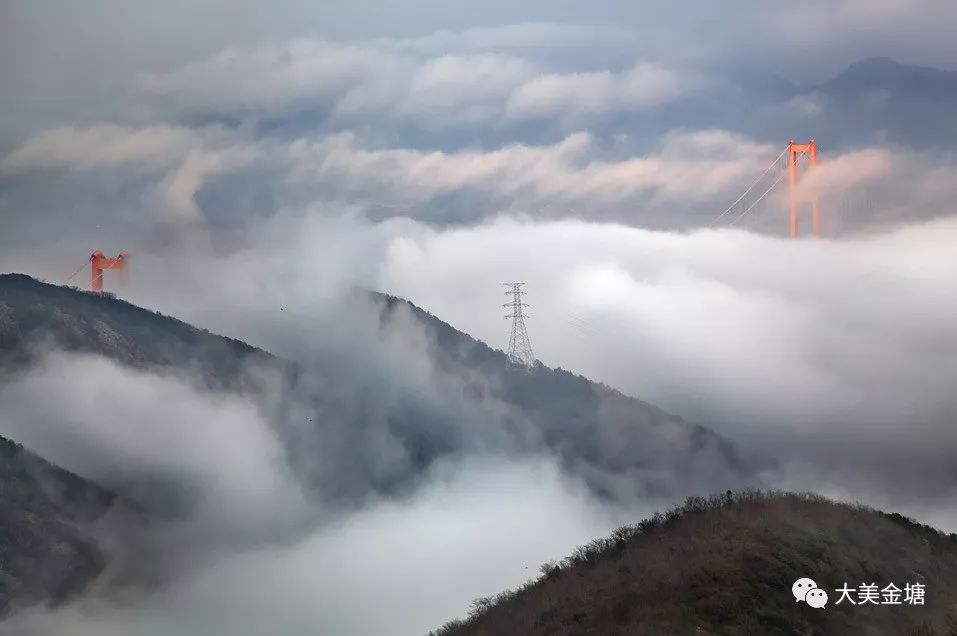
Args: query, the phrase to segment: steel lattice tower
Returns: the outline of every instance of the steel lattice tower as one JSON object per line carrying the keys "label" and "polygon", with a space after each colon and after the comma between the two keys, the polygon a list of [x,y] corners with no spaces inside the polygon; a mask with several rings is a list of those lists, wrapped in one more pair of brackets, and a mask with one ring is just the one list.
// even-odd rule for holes
{"label": "steel lattice tower", "polygon": [[524,308],[529,306],[521,301],[525,293],[521,288],[525,283],[517,283],[503,283],[509,288],[504,294],[512,296],[512,302],[503,304],[504,308],[509,308],[511,312],[505,315],[506,319],[511,318],[512,322],[507,361],[510,365],[529,368],[534,365],[535,357],[530,342],[524,320]]}

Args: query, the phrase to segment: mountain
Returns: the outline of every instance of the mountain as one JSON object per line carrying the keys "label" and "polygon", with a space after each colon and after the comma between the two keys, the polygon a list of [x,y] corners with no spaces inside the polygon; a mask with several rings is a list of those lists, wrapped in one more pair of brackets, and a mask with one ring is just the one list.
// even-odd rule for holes
{"label": "mountain", "polygon": [[[836,634],[938,636],[957,635],[957,534],[946,535],[903,516],[832,502],[815,495],[749,492],[688,499],[684,505],[581,547],[558,564],[544,564],[541,577],[518,590],[475,601],[468,620],[450,622],[432,636],[512,634],[693,635],[831,636]],[[852,601],[869,597],[859,589],[875,582],[881,592],[892,583],[903,591],[909,583],[924,585],[924,605],[907,603],[902,592],[899,606],[881,604],[888,598],[879,592],[879,604],[852,605],[837,591],[847,586]],[[791,586],[801,577],[809,577],[829,595],[825,607],[817,609],[795,600]]]}
{"label": "mountain", "polygon": [[904,98],[918,96],[926,98],[945,100],[957,100],[957,73],[934,68],[900,64],[889,57],[876,57],[862,60],[853,64],[833,78],[817,88],[828,93],[856,96],[871,91],[888,91]]}
{"label": "mountain", "polygon": [[883,142],[914,148],[951,149],[957,141],[957,123],[953,116],[957,101],[957,73],[926,67],[904,65],[887,58],[872,58],[855,63],[830,80],[806,92],[806,97],[815,103],[819,110],[813,118],[814,134],[823,139],[860,144]]}
{"label": "mountain", "polygon": [[[4,388],[42,366],[51,352],[99,356],[137,373],[174,377],[213,395],[240,395],[255,402],[261,415],[275,428],[295,478],[326,510],[359,505],[373,495],[410,493],[436,462],[486,454],[529,456],[546,453],[558,458],[563,470],[582,479],[600,497],[622,501],[640,497],[679,498],[706,487],[737,488],[759,484],[758,473],[771,463],[751,455],[712,431],[572,373],[538,364],[532,369],[509,368],[504,355],[402,299],[370,292],[357,292],[338,310],[356,323],[371,323],[373,331],[329,348],[319,359],[286,360],[237,340],[220,336],[110,296],[47,284],[23,275],[0,275],[0,435],[18,430],[17,423],[3,419]],[[114,478],[98,486],[49,464],[7,441],[5,451],[18,459],[0,468],[0,502],[10,517],[3,528],[13,538],[0,540],[16,559],[0,582],[6,601],[20,604],[59,599],[75,592],[102,568],[105,556],[81,526],[99,517],[114,495],[146,525],[186,511],[191,503],[182,483],[153,483],[154,473]],[[391,340],[400,340],[408,358],[396,359],[392,353],[372,354]],[[122,422],[124,413],[113,414],[110,400],[99,405],[99,420]],[[62,555],[32,576],[30,565],[47,554]],[[149,573],[149,565],[124,562],[124,573]],[[136,537],[126,537],[119,551],[135,554]],[[66,496],[50,500],[49,484]],[[38,479],[37,465],[53,478]]]}
{"label": "mountain", "polygon": [[102,571],[106,558],[90,532],[89,526],[106,513],[115,502],[115,495],[73,474],[53,466],[10,440],[0,437],[0,618],[15,607],[44,602],[62,602],[77,594]]}
{"label": "mountain", "polygon": [[[437,460],[470,452],[549,453],[559,456],[566,470],[582,476],[597,493],[611,497],[685,496],[707,483],[731,488],[755,485],[757,472],[769,463],[748,454],[714,432],[567,371],[537,365],[531,370],[509,368],[504,355],[402,299],[365,292],[345,301],[341,312],[358,322],[371,315],[376,330],[364,339],[415,341],[411,355],[423,355],[429,366],[414,383],[388,359],[386,368],[371,367],[367,357],[346,344],[313,361],[294,364],[239,341],[221,337],[115,298],[42,283],[24,275],[1,275],[0,280],[0,366],[25,368],[51,349],[97,354],[142,370],[177,370],[209,390],[242,393],[258,399],[286,442],[290,462],[305,482],[319,491],[326,503],[356,501],[372,492],[394,492],[410,486]],[[382,438],[395,444],[387,464],[374,457]]]}
{"label": "mountain", "polygon": [[713,88],[699,95],[692,95],[669,106],[659,115],[628,119],[628,125],[650,134],[655,130],[680,128],[697,129],[709,127],[739,132],[775,145],[785,144],[790,137],[801,140],[813,137],[819,142],[821,151],[828,154],[874,145],[949,151],[957,144],[957,120],[951,115],[957,107],[957,72],[900,63],[884,56],[857,61],[830,78],[818,83],[798,85],[772,74],[724,68],[712,70]]}
{"label": "mountain", "polygon": [[212,388],[237,388],[244,365],[256,362],[271,363],[273,357],[240,341],[211,334],[180,321],[145,310],[105,294],[100,296],[84,293],[72,288],[45,284],[24,275],[4,274],[0,276],[0,364],[12,369],[29,366],[44,352],[53,349],[102,355],[121,363],[141,369],[198,365],[198,371]]}

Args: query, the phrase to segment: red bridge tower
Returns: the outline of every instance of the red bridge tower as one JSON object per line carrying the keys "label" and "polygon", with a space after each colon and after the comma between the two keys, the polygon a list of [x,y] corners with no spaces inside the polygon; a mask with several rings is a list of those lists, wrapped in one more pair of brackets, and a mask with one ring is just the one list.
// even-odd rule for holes
{"label": "red bridge tower", "polygon": [[128,253],[124,251],[119,253],[116,258],[109,258],[104,256],[101,251],[97,250],[90,255],[91,271],[91,291],[96,292],[102,291],[102,283],[104,270],[109,269],[118,269],[120,272],[121,281],[125,283],[127,275]]}
{"label": "red bridge tower", "polygon": [[[797,144],[793,139],[789,141],[788,150],[789,203],[790,207],[790,235],[793,239],[798,233],[797,210],[797,159],[799,155],[807,153],[808,159],[808,171],[813,171],[817,163],[817,151],[815,139],[811,138],[807,144]],[[820,211],[820,206],[817,194],[811,194],[812,231],[815,236],[821,236]]]}

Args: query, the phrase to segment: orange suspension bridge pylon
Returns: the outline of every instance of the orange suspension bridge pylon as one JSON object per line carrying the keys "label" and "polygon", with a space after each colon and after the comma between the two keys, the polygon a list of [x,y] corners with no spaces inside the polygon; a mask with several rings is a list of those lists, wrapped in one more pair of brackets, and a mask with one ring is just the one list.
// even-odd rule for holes
{"label": "orange suspension bridge pylon", "polygon": [[[799,159],[806,156],[808,160],[805,174],[813,170],[817,165],[817,144],[813,138],[804,144],[800,144],[791,139],[787,146],[728,208],[712,221],[711,226],[722,224],[735,225],[754,211],[775,189],[786,177],[788,181],[788,198],[789,212],[788,235],[793,238],[798,237],[798,210],[803,194],[799,189],[799,180],[798,169]],[[811,223],[812,233],[816,236],[821,236],[821,218],[819,196],[812,192],[809,196],[811,207]]]}
{"label": "orange suspension bridge pylon", "polygon": [[[793,139],[789,141],[788,150],[789,207],[789,233],[792,238],[798,237],[797,199],[797,157],[802,154],[808,154],[808,171],[813,170],[817,164],[817,153],[816,142],[812,137],[807,144],[797,144]],[[812,222],[812,231],[815,236],[821,236],[820,215],[820,206],[817,194],[811,194]]]}
{"label": "orange suspension bridge pylon", "polygon": [[[105,270],[110,269],[117,269],[120,273],[121,282],[126,282],[127,278],[127,270],[129,259],[128,252],[122,251],[114,258],[106,257],[101,251],[97,250],[90,255],[87,261],[91,267],[91,278],[90,289],[94,292],[101,292],[103,288],[103,275]],[[79,267],[65,280],[68,284],[86,264],[85,263]]]}

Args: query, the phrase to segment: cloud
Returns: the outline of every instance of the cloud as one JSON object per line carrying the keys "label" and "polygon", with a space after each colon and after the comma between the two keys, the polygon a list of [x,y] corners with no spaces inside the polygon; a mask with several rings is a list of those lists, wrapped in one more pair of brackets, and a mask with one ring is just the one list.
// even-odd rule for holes
{"label": "cloud", "polygon": [[95,0],[79,10],[59,11],[32,4],[7,9],[5,25],[14,25],[0,41],[0,90],[8,99],[6,117],[0,125],[0,144],[64,121],[93,121],[113,118],[140,119],[145,109],[129,90],[139,79],[161,106],[178,113],[210,114],[211,110],[269,118],[288,114],[287,105],[316,99],[315,86],[326,90],[341,80],[333,68],[319,73],[325,55],[329,63],[349,69],[364,87],[370,63],[382,62],[388,70],[373,75],[388,82],[390,74],[404,83],[422,58],[460,53],[500,53],[535,60],[545,73],[618,72],[637,59],[650,59],[670,67],[697,66],[781,71],[794,81],[816,83],[862,58],[885,54],[912,63],[955,69],[957,59],[949,46],[953,7],[949,0],[867,2],[863,0],[818,0],[780,7],[752,0],[741,0],[730,7],[703,5],[692,0],[671,0],[629,5],[607,0],[572,6],[539,0],[518,4],[495,0],[478,12],[454,11],[442,3],[427,1],[414,12],[383,0],[348,7],[280,0],[266,13],[244,0],[241,8],[222,0],[205,0],[201,6],[178,1],[130,11],[118,0]]}
{"label": "cloud", "polygon": [[888,150],[880,148],[869,148],[843,154],[829,159],[825,162],[821,162],[816,170],[808,173],[808,178],[802,181],[802,186],[808,193],[815,192],[826,195],[850,190],[892,176],[895,168],[899,169],[906,159]]}
{"label": "cloud", "polygon": [[522,85],[511,94],[505,108],[508,117],[518,119],[556,117],[565,120],[579,121],[596,116],[602,116],[622,111],[638,111],[657,107],[682,97],[700,86],[701,82],[690,75],[650,63],[640,63],[628,70],[617,74],[606,71],[583,73],[542,75]]}
{"label": "cloud", "polygon": [[361,81],[402,71],[404,60],[373,48],[308,39],[298,39],[280,44],[268,44],[249,49],[230,47],[205,60],[191,63],[173,71],[143,75],[139,84],[145,94],[168,99],[175,105],[188,111],[234,115],[276,116],[290,108],[305,107],[309,102],[328,99]]}
{"label": "cloud", "polygon": [[934,13],[941,18],[949,14],[953,15],[952,6],[930,0],[839,0],[831,2],[817,0],[798,7],[794,6],[784,7],[769,13],[769,22],[776,34],[788,41],[799,41],[828,44],[834,41],[838,34],[859,31],[879,32],[892,30],[900,26],[903,19],[928,11]]}
{"label": "cloud", "polygon": [[616,160],[604,160],[595,139],[587,133],[576,133],[549,147],[514,144],[490,151],[427,152],[404,149],[364,149],[353,134],[336,134],[315,142],[297,141],[290,147],[294,168],[291,184],[320,183],[322,188],[339,187],[352,201],[371,194],[386,202],[402,202],[406,208],[457,191],[468,191],[494,199],[493,212],[502,205],[536,214],[553,205],[558,216],[576,209],[596,211],[649,201],[655,204],[691,204],[729,196],[732,188],[760,169],[769,148],[727,134],[715,133],[724,142],[738,140],[733,150],[719,154],[685,154],[680,150],[698,146],[714,132],[685,134],[676,132],[669,136],[663,153]]}
{"label": "cloud", "polygon": [[[827,460],[900,501],[933,483],[948,489],[945,457],[955,442],[949,424],[955,412],[947,381],[956,374],[950,325],[957,310],[946,291],[955,274],[949,249],[956,230],[953,219],[942,219],[844,239],[792,241],[727,229],[682,234],[571,220],[560,221],[497,219],[478,226],[440,229],[407,220],[372,223],[359,217],[331,221],[327,209],[276,218],[251,230],[240,250],[217,254],[196,244],[138,256],[134,300],[295,358],[318,359],[326,349],[303,346],[322,332],[372,367],[374,377],[391,377],[396,359],[421,372],[401,374],[414,394],[443,383],[421,359],[421,333],[403,328],[386,338],[341,320],[336,298],[353,282],[405,296],[467,332],[502,348],[507,334],[496,308],[501,303],[499,281],[518,278],[527,282],[533,309],[529,325],[535,352],[547,364],[572,369],[754,445],[786,461],[789,455],[822,468]],[[920,456],[923,469],[886,477],[905,460]],[[379,355],[359,354],[371,340],[380,342]],[[720,138],[705,136],[691,145],[719,144]],[[275,319],[276,306],[285,306],[281,322]],[[224,314],[222,307],[242,308]]]}
{"label": "cloud", "polygon": [[340,43],[311,39],[301,39],[285,43],[264,45],[250,49],[230,48],[205,61],[192,63],[178,70],[145,76],[141,81],[142,90],[188,112],[263,119],[294,115],[302,110],[325,107],[330,114],[347,121],[373,113],[440,127],[488,120],[498,116],[509,91],[533,72],[534,63],[502,54],[477,52],[443,53],[421,56],[386,43]]}
{"label": "cloud", "polygon": [[518,50],[526,52],[563,49],[626,48],[635,44],[635,38],[628,30],[618,27],[596,24],[574,24],[551,22],[522,22],[488,27],[474,27],[460,31],[440,30],[425,36],[409,38],[385,38],[374,42],[401,50],[410,50],[423,54],[430,54],[454,51],[501,51]]}
{"label": "cloud", "polygon": [[199,135],[191,129],[165,125],[155,125],[138,128],[114,124],[99,124],[87,127],[64,126],[48,130],[30,138],[0,161],[0,171],[10,173],[34,170],[57,169],[89,170],[114,168],[133,165],[161,168],[167,166],[200,141]]}
{"label": "cloud", "polygon": [[262,149],[253,144],[242,146],[237,146],[215,150],[203,148],[191,149],[183,158],[182,163],[168,174],[162,189],[166,199],[181,218],[194,221],[202,219],[202,212],[196,200],[196,196],[206,181],[215,176],[240,170],[254,164],[261,156]]}
{"label": "cloud", "polygon": [[[415,233],[393,239],[381,285],[417,302],[478,337],[502,344],[507,333],[491,308],[497,292],[487,281],[519,279],[526,281],[533,310],[529,330],[537,355],[548,364],[571,368],[760,447],[785,460],[791,453],[810,463],[826,462],[887,495],[953,488],[946,458],[956,442],[951,428],[956,407],[946,382],[957,373],[951,353],[957,345],[948,326],[957,309],[945,289],[956,272],[947,255],[957,227],[953,220],[943,220],[855,240],[794,242],[731,231],[701,231],[685,236],[583,222],[525,223],[504,220],[471,230]],[[921,457],[921,471],[893,472],[916,457]]]}
{"label": "cloud", "polygon": [[479,89],[482,77],[460,72],[464,65],[474,62],[488,70],[505,71],[499,81],[507,85],[523,79],[534,66],[533,57],[543,50],[618,47],[630,44],[633,38],[623,29],[598,25],[527,22],[490,27],[470,28],[459,31],[440,30],[425,36],[404,38],[388,37],[350,41],[303,37],[266,43],[252,47],[230,46],[205,59],[191,62],[171,70],[141,75],[138,85],[146,94],[180,100],[181,105],[192,108],[220,108],[228,112],[265,114],[267,108],[274,116],[288,103],[301,106],[303,102],[327,98],[345,89],[365,93],[368,86],[395,80],[407,84],[402,90],[414,101],[418,87],[430,88],[435,81],[455,80],[462,88]]}
{"label": "cloud", "polygon": [[447,55],[425,61],[411,79],[404,97],[393,111],[394,116],[415,120],[426,126],[436,125],[445,126],[463,123],[483,123],[501,118],[504,103],[517,85],[534,73],[534,66],[526,61],[494,54],[474,54],[470,55]]}
{"label": "cloud", "polygon": [[375,114],[434,130],[472,124],[506,124],[517,120],[558,118],[569,123],[607,117],[615,113],[651,109],[685,96],[703,84],[696,74],[644,61],[618,73],[607,71],[568,73],[549,72],[536,54],[536,44],[546,35],[573,36],[564,46],[577,46],[609,29],[555,25],[515,25],[503,28],[468,31],[459,38],[444,34],[410,40],[377,40],[349,43],[302,39],[245,49],[229,48],[208,59],[172,71],[144,76],[139,84],[146,95],[157,97],[187,112],[262,120],[324,107],[333,121],[352,122]]}
{"label": "cloud", "polygon": [[[277,634],[319,626],[348,633],[376,631],[382,613],[370,612],[359,589],[376,590],[372,604],[390,598],[395,629],[415,632],[459,614],[470,598],[521,582],[526,562],[560,556],[574,543],[666,503],[633,498],[609,510],[583,494],[599,464],[561,468],[488,432],[490,405],[456,402],[462,391],[422,355],[429,345],[411,323],[381,333],[367,324],[368,314],[345,312],[339,291],[355,281],[405,295],[458,327],[503,347],[508,332],[500,314],[501,280],[519,277],[528,283],[532,345],[544,363],[574,369],[771,453],[781,461],[765,483],[821,491],[919,515],[953,530],[952,422],[956,412],[949,380],[955,376],[952,299],[954,220],[941,220],[849,240],[789,241],[728,230],[669,233],[598,223],[501,219],[476,226],[441,229],[403,219],[377,223],[355,217],[331,221],[327,210],[276,218],[250,229],[241,247],[215,255],[192,244],[139,256],[134,298],[203,325],[262,344],[301,361],[334,360],[336,373],[316,385],[356,405],[353,381],[371,390],[362,406],[382,414],[414,395],[431,405],[418,420],[435,440],[453,424],[474,435],[454,458],[466,467],[450,469],[443,461],[397,496],[379,497],[359,511],[322,507],[323,522],[295,539],[203,553],[203,568],[187,569],[134,606],[90,603],[54,613],[22,616],[17,633],[56,633],[56,629],[100,633],[179,629],[230,633],[252,624]],[[402,439],[376,419],[355,418],[356,411],[326,409],[337,424],[305,450],[311,466],[339,493],[371,482],[398,483],[407,477]],[[139,377],[130,388],[112,372],[100,378],[87,367],[67,365],[58,384],[28,379],[1,404],[27,404],[66,388],[64,400],[48,400],[49,409],[85,403],[70,392],[117,385],[149,409],[141,383],[163,404],[189,405],[196,396],[170,379]],[[256,423],[245,402],[200,396],[200,406],[182,406],[184,422],[199,416]],[[602,461],[620,461],[618,429],[595,434]],[[214,483],[235,468],[229,455],[211,454],[231,466],[198,473]],[[706,135],[673,147],[722,146],[722,136]],[[93,389],[91,422],[108,421]],[[472,523],[470,514],[494,520],[502,535]],[[170,445],[147,443],[151,467]],[[476,557],[475,561],[449,561],[446,549]],[[68,388],[66,378],[88,374],[90,383]],[[591,520],[586,528],[565,523],[565,516]],[[77,430],[76,421],[66,417],[56,431]],[[268,398],[254,412],[271,421]],[[536,539],[512,540],[522,526]],[[159,465],[190,472],[168,458]],[[472,544],[469,527],[483,528]],[[241,609],[255,605],[257,614],[246,616]],[[239,465],[261,465],[240,455]],[[235,601],[257,597],[260,605]]]}
{"label": "cloud", "polygon": [[[293,200],[345,200],[371,207],[399,205],[398,214],[416,214],[415,208],[441,197],[461,192],[475,198],[472,216],[498,213],[504,206],[538,215],[567,215],[571,209],[614,209],[641,202],[657,205],[698,203],[730,195],[732,189],[760,167],[771,148],[723,131],[672,132],[666,137],[658,154],[610,159],[598,140],[588,133],[574,133],[551,145],[511,144],[492,150],[467,149],[453,152],[367,147],[355,133],[345,132],[284,143],[277,140],[251,141],[241,133],[229,134],[219,129],[185,135],[181,129],[142,129],[114,126],[97,126],[87,129],[59,129],[31,138],[1,161],[10,169],[26,170],[57,169],[110,172],[115,180],[130,170],[130,180],[145,171],[157,175],[154,187],[177,217],[196,221],[203,216],[196,195],[215,177],[254,168],[261,171],[280,170],[286,177],[270,186]],[[437,221],[457,221],[452,211]],[[454,99],[443,106],[454,110]]]}
{"label": "cloud", "polygon": [[[36,171],[53,170],[107,175],[109,180],[78,179],[69,186],[86,195],[119,197],[142,191],[154,218],[195,223],[208,221],[211,207],[224,210],[218,223],[239,227],[249,219],[236,211],[253,205],[257,216],[267,216],[281,209],[317,205],[362,208],[373,218],[408,216],[441,224],[461,224],[508,213],[544,218],[580,217],[654,227],[691,227],[705,224],[761,172],[776,152],[773,146],[722,129],[670,130],[654,146],[637,152],[587,132],[574,132],[551,144],[509,143],[490,149],[433,150],[372,144],[354,131],[302,136],[294,139],[251,138],[245,129],[98,126],[55,129],[28,139],[0,161],[2,169],[21,178]],[[930,218],[946,214],[952,191],[953,158],[947,154],[872,147],[841,153],[822,153],[817,172],[801,182],[803,190],[816,190],[822,199],[827,234],[834,235],[913,218]],[[771,196],[769,211],[752,214],[764,220],[753,227],[775,231],[769,220],[775,210],[786,210],[785,200]],[[267,194],[270,204],[264,210],[258,201],[236,204],[245,187]],[[454,91],[448,102],[436,107],[469,116],[456,106]],[[95,194],[104,183],[119,192]],[[443,79],[433,87],[440,92]]]}
{"label": "cloud", "polygon": [[164,203],[165,210],[184,220],[198,220],[202,214],[194,198],[206,180],[216,175],[238,170],[249,165],[263,155],[260,145],[215,127],[196,129],[179,126],[155,125],[136,127],[114,124],[97,124],[87,127],[67,126],[51,129],[29,138],[0,160],[0,172],[15,176],[35,171],[70,171],[86,173],[95,171],[125,177],[132,183],[145,174],[163,175],[162,180],[157,184],[155,193]]}
{"label": "cloud", "polygon": [[19,441],[48,460],[112,490],[127,493],[142,488],[170,488],[185,510],[188,533],[200,528],[220,542],[281,534],[303,521],[306,506],[299,484],[290,471],[278,436],[250,398],[201,391],[181,377],[163,376],[123,367],[102,357],[52,352],[40,364],[0,386],[3,420],[0,434]]}
{"label": "cloud", "polygon": [[[738,69],[716,72],[706,64],[659,54],[637,27],[519,22],[403,35],[366,36],[360,39],[305,34],[250,38],[222,46],[216,37],[203,53],[140,68],[136,97],[120,91],[105,123],[61,125],[20,139],[0,161],[3,178],[0,213],[8,227],[22,233],[28,224],[42,241],[76,226],[63,211],[93,228],[136,216],[133,232],[155,231],[148,223],[239,227],[250,218],[311,206],[362,208],[371,218],[405,216],[440,224],[472,223],[503,213],[543,218],[577,217],[659,228],[704,226],[761,171],[769,147],[763,140],[783,125],[823,127],[841,114],[817,93],[791,97],[785,106],[752,87]],[[838,183],[819,185],[833,199],[826,202],[831,235],[909,218],[927,218],[945,213],[948,168],[954,157],[924,155],[905,149],[860,148],[855,141],[842,156],[822,156],[822,174],[835,173],[837,162],[848,165]],[[888,3],[875,12],[882,25],[901,13],[903,5]],[[652,6],[645,15],[672,27],[672,9]],[[826,6],[813,3],[794,11],[815,19]],[[886,184],[869,168],[881,152]],[[772,21],[771,10],[757,8],[747,20]],[[861,13],[864,4],[841,2],[839,12]],[[760,76],[754,83],[773,85],[775,96],[785,82]],[[38,171],[65,171],[41,186]],[[738,102],[755,106],[752,116],[739,113]],[[847,209],[865,207],[867,214],[844,214]],[[822,144],[844,143],[836,134]],[[887,123],[879,112],[872,127]],[[699,9],[703,21],[713,9]]]}
{"label": "cloud", "polygon": [[577,483],[563,476],[551,462],[542,460],[517,464],[494,457],[438,469],[424,488],[408,501],[376,503],[292,544],[253,549],[221,556],[211,565],[171,583],[135,607],[91,600],[55,611],[38,611],[13,618],[0,626],[22,635],[118,636],[133,631],[144,636],[201,633],[209,636],[260,633],[282,636],[317,630],[339,634],[421,634],[464,612],[473,598],[492,594],[536,576],[539,565],[612,528],[620,521],[620,511],[595,503]]}

